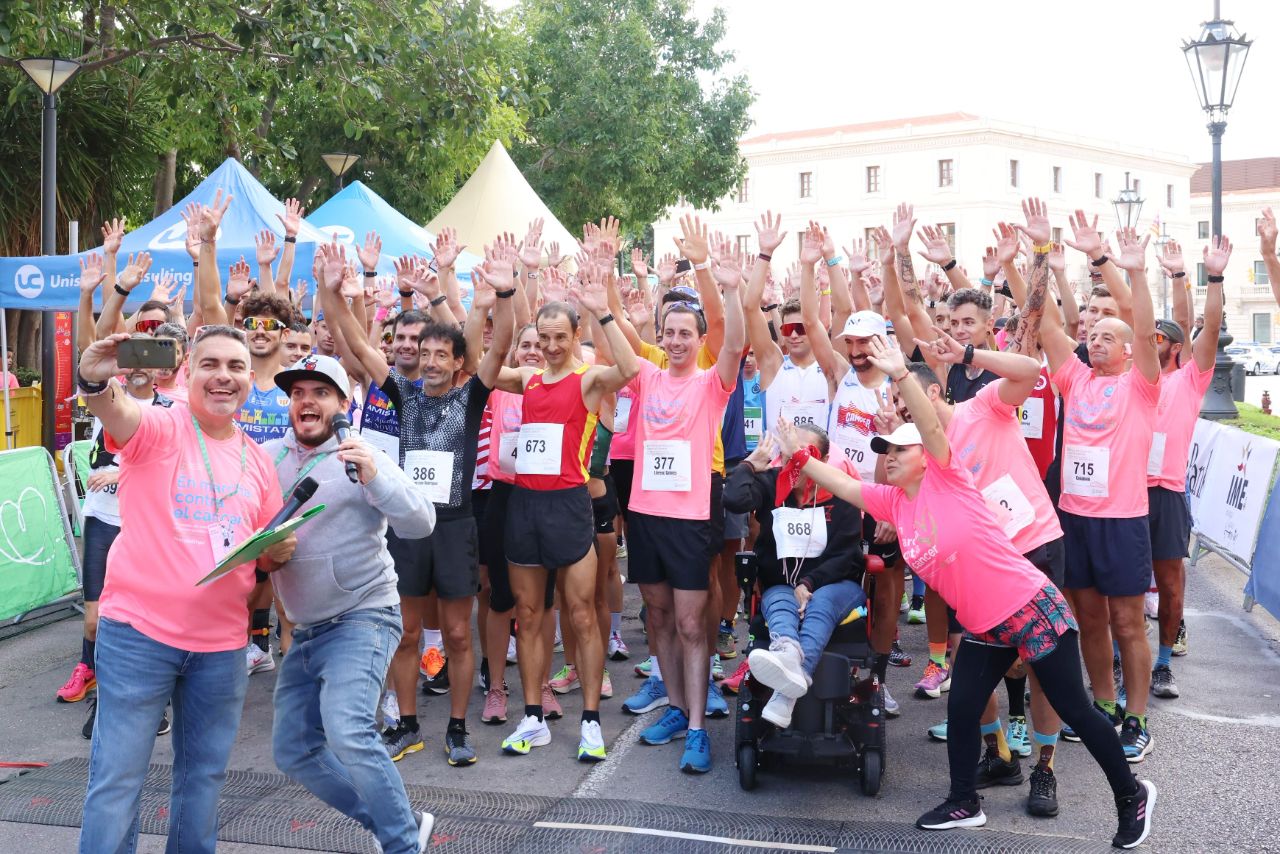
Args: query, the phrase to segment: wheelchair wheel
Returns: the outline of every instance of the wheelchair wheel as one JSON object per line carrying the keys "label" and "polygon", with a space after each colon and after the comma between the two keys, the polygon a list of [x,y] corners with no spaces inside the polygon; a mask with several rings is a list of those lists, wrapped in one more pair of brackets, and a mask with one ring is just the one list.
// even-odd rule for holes
{"label": "wheelchair wheel", "polygon": [[883,756],[877,749],[867,749],[863,751],[860,772],[860,782],[863,793],[868,796],[875,796],[880,790],[883,773]]}
{"label": "wheelchair wheel", "polygon": [[740,787],[745,791],[750,791],[755,789],[757,785],[757,769],[759,754],[757,747],[753,744],[740,744],[736,752],[736,762]]}

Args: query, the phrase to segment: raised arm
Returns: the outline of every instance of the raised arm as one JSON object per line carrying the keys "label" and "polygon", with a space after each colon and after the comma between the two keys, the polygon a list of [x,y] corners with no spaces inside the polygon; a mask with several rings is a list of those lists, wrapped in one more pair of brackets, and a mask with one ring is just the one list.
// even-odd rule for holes
{"label": "raised arm", "polygon": [[766,283],[770,274],[772,256],[788,232],[780,231],[781,218],[768,210],[756,225],[759,256],[752,268],[745,296],[742,301],[746,329],[750,345],[754,351],[760,377],[761,387],[767,389],[782,365],[782,352],[769,333],[767,320],[761,308]]}
{"label": "raised arm", "polygon": [[1080,317],[1075,293],[1065,275],[1065,255],[1062,244],[1053,242],[1052,247],[1046,258],[1055,284],[1055,294],[1051,294],[1049,299],[1053,299],[1060,306],[1065,330],[1069,337],[1075,339],[1079,329]]}
{"label": "raised arm", "polygon": [[867,255],[869,248],[863,239],[855,239],[846,250],[849,266],[849,305],[844,305],[836,298],[836,291],[833,286],[833,314],[831,331],[835,333],[842,329],[848,314],[842,316],[841,312],[842,308],[847,309],[850,314],[856,311],[874,310],[868,289],[863,277],[871,266]]}
{"label": "raised arm", "polygon": [[96,253],[80,258],[80,297],[76,323],[77,352],[84,353],[97,338],[94,320],[94,293],[104,277],[103,256]]}
{"label": "raised arm", "polygon": [[1188,342],[1192,341],[1194,310],[1190,281],[1187,277],[1181,247],[1176,240],[1170,240],[1164,245],[1163,250],[1157,260],[1166,275],[1170,277],[1170,305],[1172,318],[1183,331],[1184,339]]}
{"label": "raised arm", "polygon": [[[296,254],[296,242],[302,218],[306,213],[298,200],[291,198],[284,201],[285,213],[276,215],[281,222],[285,233],[280,260],[275,277],[275,291],[279,296],[289,297],[288,289]],[[263,287],[267,286],[268,279],[262,279]]]}
{"label": "raised arm", "polygon": [[[102,226],[103,242],[102,247],[104,252],[103,265],[104,278],[102,284],[104,305],[108,293],[112,292],[117,282],[118,268],[118,256],[125,230],[125,221],[121,218],[114,218]],[[117,317],[117,326],[109,332],[125,332],[122,315]],[[102,337],[102,333],[98,333],[98,337]]]}
{"label": "raised arm", "polygon": [[1277,219],[1271,207],[1267,206],[1262,209],[1259,230],[1261,255],[1268,273],[1271,289],[1278,305],[1280,305],[1280,260],[1277,256]]}
{"label": "raised arm", "polygon": [[1133,339],[1131,348],[1134,368],[1140,371],[1147,380],[1153,383],[1158,381],[1160,373],[1158,352],[1154,337],[1156,333],[1154,309],[1147,282],[1145,269],[1146,263],[1145,252],[1150,236],[1145,236],[1140,242],[1133,228],[1117,232],[1117,256],[1114,265],[1128,273],[1133,287],[1132,291],[1133,319],[1132,329]]}
{"label": "raised arm", "polygon": [[223,197],[222,190],[217,190],[212,206],[190,204],[184,215],[188,222],[196,222],[200,240],[199,261],[195,299],[204,323],[208,325],[227,324],[227,314],[222,304],[222,292],[216,256],[216,236],[222,219],[232,200],[230,195]]}
{"label": "raised arm", "polygon": [[1133,309],[1134,298],[1121,270],[1106,253],[1102,236],[1097,230],[1097,218],[1096,214],[1090,222],[1082,210],[1078,210],[1068,219],[1075,240],[1063,240],[1067,245],[1087,255],[1090,260],[1091,267],[1099,272],[1106,287],[1116,301],[1120,319],[1132,327],[1134,326]]}
{"label": "raised arm", "polygon": [[717,277],[723,289],[724,297],[724,338],[717,356],[716,369],[724,389],[733,389],[736,385],[740,362],[746,347],[746,330],[740,291],[742,258],[741,251],[735,247],[719,260],[722,265],[729,265],[729,271]]}
{"label": "raised arm", "polygon": [[607,353],[614,364],[592,370],[590,390],[584,389],[584,399],[590,409],[597,409],[603,395],[619,391],[639,373],[640,368],[638,358],[623,333],[618,327],[617,318],[610,311],[605,278],[613,278],[613,271],[592,267],[580,281],[578,300],[580,304],[594,319],[603,334],[604,342],[596,341],[601,353]]}
{"label": "raised arm", "polygon": [[104,294],[102,310],[95,331],[99,339],[105,338],[123,327],[122,308],[127,298],[126,294],[131,293],[147,274],[152,262],[151,256],[146,252],[141,252],[135,256],[131,255],[116,284],[110,292]]}
{"label": "raised arm", "polygon": [[1202,372],[1210,370],[1214,364],[1223,315],[1223,278],[1233,247],[1224,235],[1213,239],[1211,249],[1208,245],[1204,249],[1203,262],[1209,279],[1204,313],[1205,321],[1202,332],[1192,343],[1193,354],[1198,368]]}
{"label": "raised arm", "polygon": [[905,367],[905,357],[902,350],[889,347],[883,340],[875,339],[869,345],[869,358],[873,365],[894,380],[911,416],[921,435],[926,452],[945,466],[950,463],[950,450],[943,426],[934,407],[925,390]]}
{"label": "raised arm", "polygon": [[[699,295],[707,330],[705,344],[710,353],[719,353],[725,336],[725,312],[716,283],[710,271],[711,262],[709,248],[708,228],[698,217],[685,215],[681,220],[683,238],[675,238],[676,245],[693,266],[695,282]],[[734,361],[736,375],[737,357]]]}
{"label": "raised arm", "polygon": [[445,302],[453,318],[454,324],[464,324],[466,317],[466,312],[462,305],[455,267],[457,258],[465,247],[457,242],[456,231],[450,228],[444,228],[437,234],[437,240],[432,250],[443,295],[447,298]]}
{"label": "raised arm", "polygon": [[[485,248],[485,260],[482,267],[473,268],[473,294],[472,315],[482,318],[493,308],[493,333],[491,345],[480,360],[476,374],[486,387],[492,389],[496,385],[514,334],[514,317],[512,299],[515,290],[514,267],[518,255],[513,242],[496,242],[493,246]],[[472,351],[472,342],[468,340],[468,351]]]}
{"label": "raised arm", "polygon": [[843,378],[848,368],[847,360],[840,357],[833,347],[830,332],[822,322],[820,314],[819,297],[815,279],[815,266],[821,258],[825,234],[812,225],[805,235],[800,254],[801,275],[800,280],[800,298],[802,318],[814,356],[830,385]]}
{"label": "raised arm", "polygon": [[98,393],[90,393],[79,383],[79,391],[91,413],[101,420],[105,432],[120,446],[126,445],[136,432],[141,420],[141,412],[137,403],[126,393],[115,378],[122,373],[117,361],[118,344],[132,337],[127,333],[113,333],[92,343],[80,356],[78,370],[80,379],[88,383],[105,383],[105,389]]}
{"label": "raised arm", "polygon": [[516,328],[521,328],[533,320],[533,307],[537,304],[538,284],[543,255],[542,232],[544,225],[544,219],[540,218],[531,222],[525,238],[518,246],[520,272],[517,278],[517,293],[514,298],[514,320]]}
{"label": "raised arm", "polygon": [[262,285],[264,289],[273,288],[275,280],[272,266],[280,252],[274,233],[268,229],[264,229],[255,236],[255,255],[258,268],[258,280]]}
{"label": "raised arm", "polygon": [[891,235],[895,251],[897,280],[901,290],[904,311],[910,322],[910,328],[915,331],[917,337],[932,339],[933,321],[926,308],[920,290],[920,284],[916,277],[909,247],[909,242],[916,225],[912,204],[900,203],[894,214]]}
{"label": "raised arm", "polygon": [[[829,330],[835,330],[838,322],[841,328],[845,320],[852,312],[850,283],[841,259],[836,254],[836,245],[828,230],[823,226],[822,256],[829,278],[830,302],[830,319]],[[855,240],[855,245],[860,242]]]}
{"label": "raised arm", "polygon": [[939,265],[954,290],[958,290],[971,287],[971,284],[960,267],[943,231],[936,226],[922,226],[916,235],[925,248],[919,254],[926,260]]}
{"label": "raised arm", "polygon": [[346,264],[345,250],[337,241],[317,248],[323,260],[317,265],[322,279],[318,281],[317,296],[321,303],[323,313],[331,329],[336,328],[340,330],[352,354],[368,375],[371,382],[382,386],[390,373],[383,353],[371,345],[348,305],[347,299],[363,299],[363,294],[358,282],[344,279]]}

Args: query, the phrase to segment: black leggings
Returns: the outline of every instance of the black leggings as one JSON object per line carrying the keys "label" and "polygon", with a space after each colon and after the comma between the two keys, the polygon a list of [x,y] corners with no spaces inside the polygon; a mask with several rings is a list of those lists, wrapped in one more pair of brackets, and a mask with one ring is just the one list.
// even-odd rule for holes
{"label": "black leggings", "polygon": [[[980,718],[988,699],[1019,655],[1014,648],[988,646],[965,637],[956,652],[948,704],[948,755],[951,779],[951,798],[970,802],[976,799],[975,777],[981,748]],[[1027,665],[1034,673],[1047,700],[1063,721],[1075,731],[1106,775],[1115,795],[1132,795],[1136,785],[1117,733],[1104,714],[1093,706],[1084,688],[1077,631],[1068,630],[1059,640],[1053,652]]]}

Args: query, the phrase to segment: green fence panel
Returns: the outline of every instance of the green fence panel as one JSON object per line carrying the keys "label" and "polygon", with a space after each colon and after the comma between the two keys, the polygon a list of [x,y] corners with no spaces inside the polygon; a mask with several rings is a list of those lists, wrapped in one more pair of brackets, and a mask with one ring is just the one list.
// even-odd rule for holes
{"label": "green fence panel", "polygon": [[7,620],[53,602],[79,588],[78,553],[73,544],[53,461],[44,448],[24,448],[0,453],[0,605],[0,620]]}

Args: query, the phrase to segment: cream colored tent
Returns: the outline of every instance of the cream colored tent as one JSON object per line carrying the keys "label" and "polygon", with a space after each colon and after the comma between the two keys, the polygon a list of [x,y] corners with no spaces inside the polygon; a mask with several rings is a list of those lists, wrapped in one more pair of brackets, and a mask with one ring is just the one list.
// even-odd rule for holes
{"label": "cream colored tent", "polygon": [[550,242],[558,242],[561,254],[571,259],[578,250],[577,238],[559,222],[528,183],[500,141],[495,141],[488,153],[473,174],[450,202],[427,226],[428,231],[437,233],[446,226],[456,230],[460,242],[477,254],[483,254],[483,246],[501,232],[510,232],[522,241],[531,220],[544,218],[542,240],[545,248]]}

